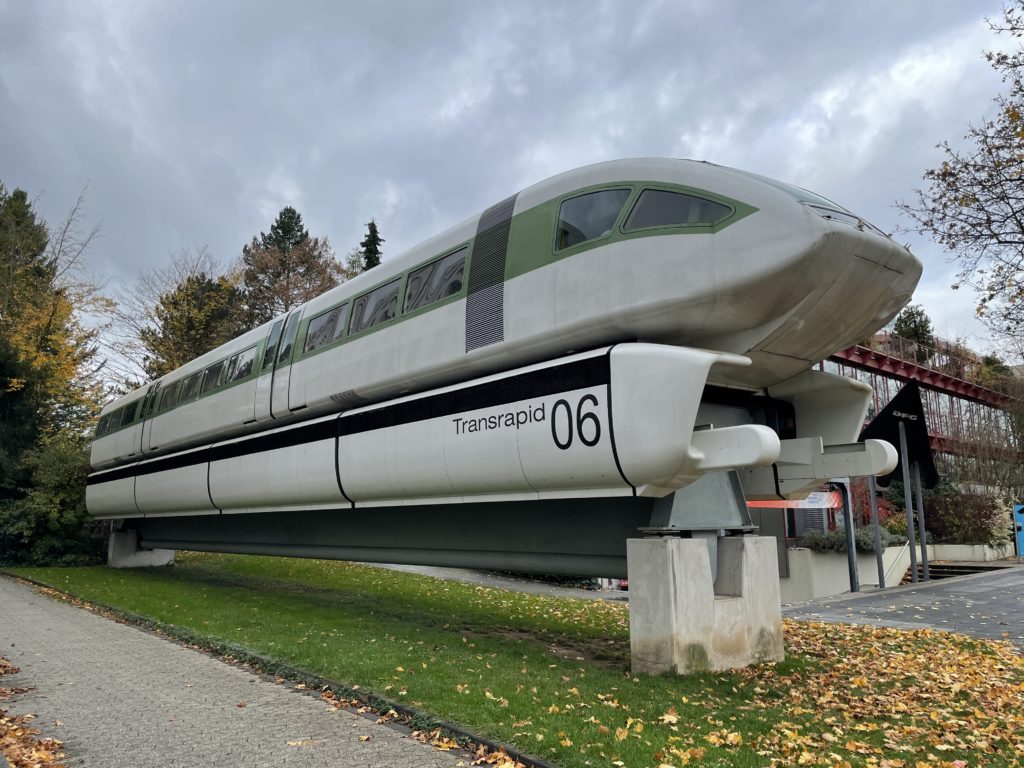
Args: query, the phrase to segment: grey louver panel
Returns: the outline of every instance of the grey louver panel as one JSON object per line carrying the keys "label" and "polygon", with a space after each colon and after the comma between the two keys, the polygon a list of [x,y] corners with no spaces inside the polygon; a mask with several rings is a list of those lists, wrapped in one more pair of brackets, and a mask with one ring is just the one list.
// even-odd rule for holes
{"label": "grey louver panel", "polygon": [[513,195],[490,208],[481,215],[474,243],[469,276],[466,310],[466,352],[504,340],[503,315],[504,279],[510,224],[517,195]]}

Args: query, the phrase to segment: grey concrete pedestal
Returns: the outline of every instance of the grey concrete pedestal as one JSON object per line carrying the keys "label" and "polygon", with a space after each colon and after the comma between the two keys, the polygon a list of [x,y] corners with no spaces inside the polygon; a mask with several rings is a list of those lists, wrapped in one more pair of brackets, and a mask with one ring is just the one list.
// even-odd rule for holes
{"label": "grey concrete pedestal", "polygon": [[630,597],[630,629],[632,668],[635,673],[656,674],[672,671],[679,674],[734,669],[765,661],[780,661],[784,658],[780,592],[776,545],[774,537],[741,536],[721,538],[718,543],[717,573],[713,573],[706,540],[695,538],[657,537],[627,540],[627,561]]}
{"label": "grey concrete pedestal", "polygon": [[108,566],[116,568],[160,567],[171,564],[174,560],[175,551],[166,549],[141,549],[138,545],[138,534],[135,529],[111,531],[108,547]]}

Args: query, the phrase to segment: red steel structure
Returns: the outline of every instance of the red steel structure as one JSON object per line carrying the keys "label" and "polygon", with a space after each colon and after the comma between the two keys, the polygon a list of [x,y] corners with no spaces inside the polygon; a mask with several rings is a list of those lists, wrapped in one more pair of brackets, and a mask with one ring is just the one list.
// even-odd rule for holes
{"label": "red steel structure", "polygon": [[921,384],[924,409],[932,447],[937,454],[970,453],[970,447],[981,438],[991,439],[1001,435],[1012,441],[1009,421],[1003,410],[1012,398],[1008,391],[1013,379],[994,373],[982,359],[960,346],[950,344],[929,346],[883,332],[864,343],[845,348],[819,364],[819,369],[851,377],[870,385],[874,393],[869,420],[889,402],[906,382],[913,380]]}

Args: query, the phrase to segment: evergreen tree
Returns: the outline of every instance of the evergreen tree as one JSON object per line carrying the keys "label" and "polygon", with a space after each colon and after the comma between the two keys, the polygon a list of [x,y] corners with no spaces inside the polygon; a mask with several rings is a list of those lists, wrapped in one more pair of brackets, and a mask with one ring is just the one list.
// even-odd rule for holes
{"label": "evergreen tree", "polygon": [[363,272],[379,265],[382,253],[380,247],[384,240],[379,234],[378,228],[373,218],[367,225],[367,234],[361,242],[360,245],[363,262]]}
{"label": "evergreen tree", "polygon": [[145,349],[144,367],[146,375],[152,379],[164,375],[238,335],[241,330],[239,307],[241,294],[226,276],[212,277],[203,272],[188,276],[171,290],[162,295],[153,313],[154,325],[140,329],[140,339]]}
{"label": "evergreen tree", "polygon": [[924,309],[919,305],[907,305],[896,317],[893,324],[893,333],[903,339],[912,342],[911,348],[915,361],[922,364],[927,362],[935,345],[933,329],[931,321]]}
{"label": "evergreen tree", "polygon": [[313,238],[304,227],[300,215],[293,207],[285,207],[279,214],[268,233],[261,233],[242,249],[241,264],[241,290],[250,327],[259,325],[338,285],[341,269],[326,238]]}
{"label": "evergreen tree", "polygon": [[98,409],[99,385],[96,379],[94,332],[83,328],[79,313],[96,306],[96,289],[78,277],[77,261],[93,236],[79,237],[76,231],[80,200],[62,226],[51,231],[33,209],[27,194],[21,190],[10,192],[0,183],[0,562],[52,561],[72,551],[95,551],[88,534],[84,503],[84,475],[89,464],[84,432]]}

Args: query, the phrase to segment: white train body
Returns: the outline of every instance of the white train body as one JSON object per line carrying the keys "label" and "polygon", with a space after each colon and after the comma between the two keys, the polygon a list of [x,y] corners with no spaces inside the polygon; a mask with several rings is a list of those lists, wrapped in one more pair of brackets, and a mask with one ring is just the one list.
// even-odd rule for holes
{"label": "white train body", "polygon": [[[680,354],[746,361],[748,365],[695,366],[708,377],[675,396],[699,400],[705,384],[758,392],[792,379],[822,358],[875,332],[909,300],[922,268],[907,250],[845,210],[811,194],[735,170],[693,161],[647,159],[609,162],[572,171],[534,185],[473,218],[105,407],[91,455],[94,471],[120,467],[121,481],[90,481],[88,503],[94,516],[119,516],[284,508],[296,503],[337,505],[322,458],[307,457],[318,472],[304,472],[306,454],[248,453],[246,461],[211,462],[207,474],[194,462],[164,477],[143,469],[160,458],[252,439],[256,432],[272,436],[299,422],[313,426],[348,418],[367,406],[472,380],[583,350],[624,342],[646,342],[682,348]],[[610,492],[610,487],[576,470],[547,486],[524,475],[504,488],[452,480],[477,470],[444,465],[451,487],[442,480],[438,461],[387,450],[387,441],[431,443],[441,426],[418,425],[376,436],[355,450],[340,441],[334,475],[360,467],[349,481],[361,504],[516,493]],[[643,348],[651,387],[676,386],[679,378],[658,373],[661,356]],[[672,488],[651,480],[625,486],[669,492]],[[273,468],[279,479],[272,489],[259,483]],[[215,490],[233,477],[245,489]],[[523,473],[532,449],[522,448]],[[651,415],[636,414],[651,429]]]}

